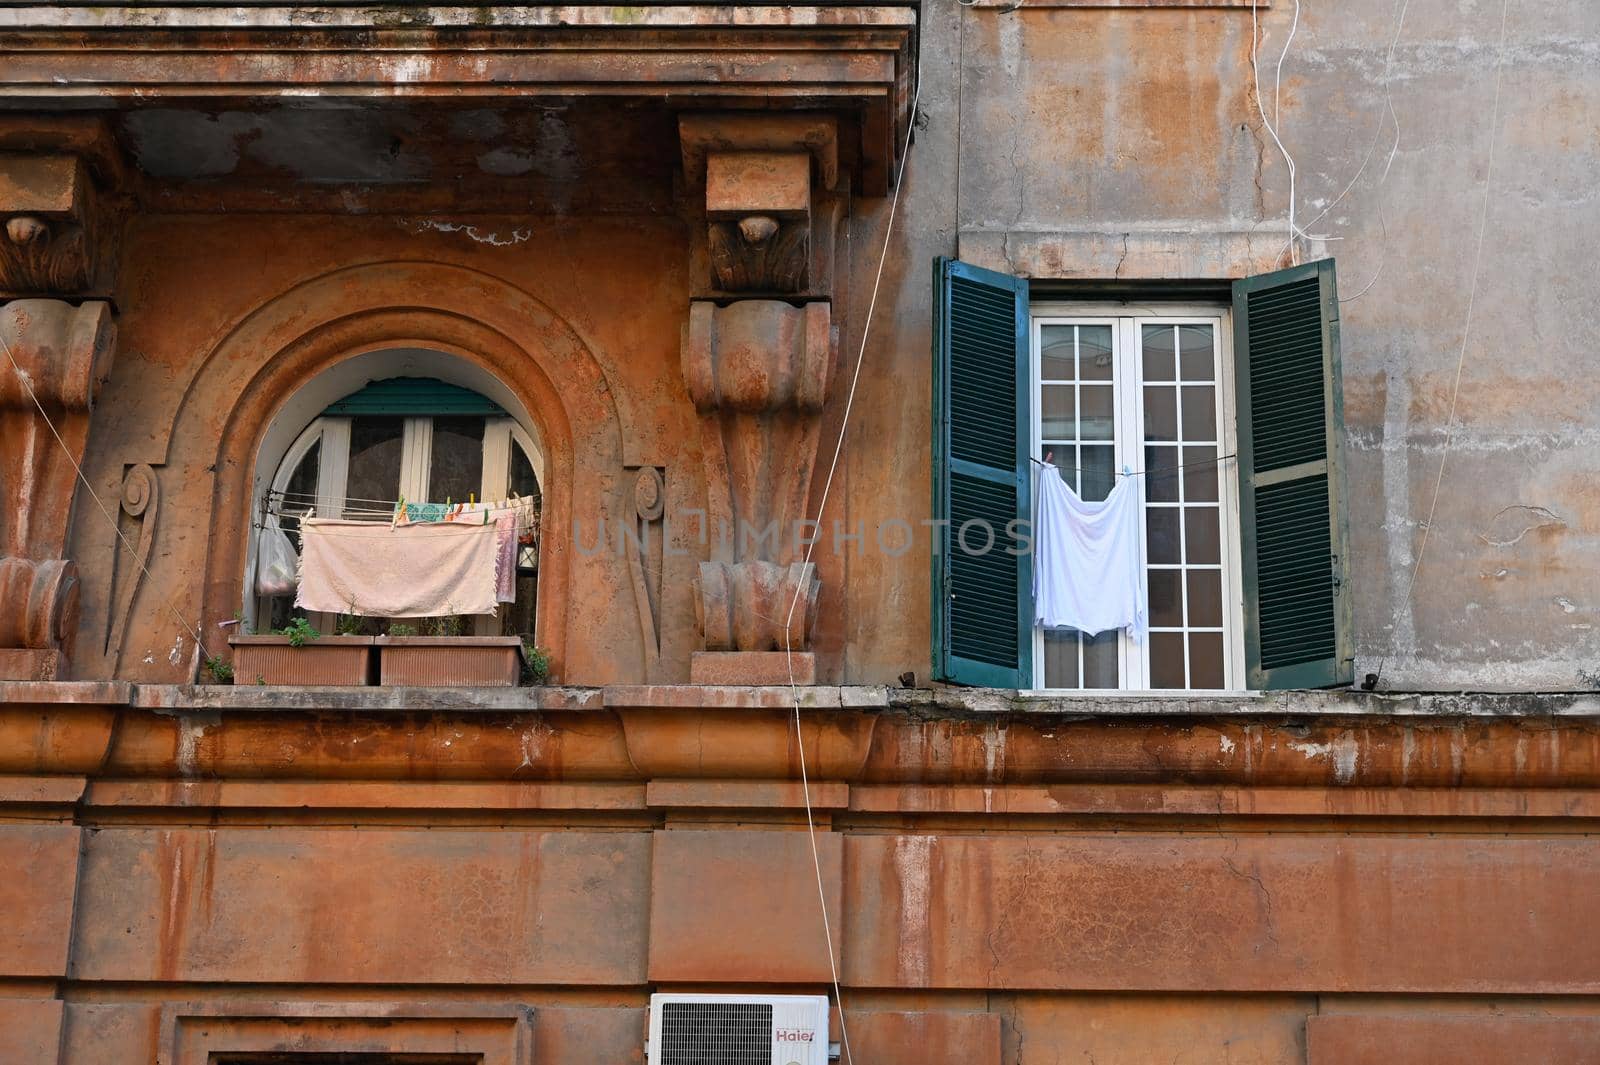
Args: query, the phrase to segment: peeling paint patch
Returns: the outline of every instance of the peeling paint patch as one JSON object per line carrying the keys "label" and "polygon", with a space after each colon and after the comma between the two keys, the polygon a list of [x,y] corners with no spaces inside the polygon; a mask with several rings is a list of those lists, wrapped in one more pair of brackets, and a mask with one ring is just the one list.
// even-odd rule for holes
{"label": "peeling paint patch", "polygon": [[931,889],[931,857],[936,838],[931,836],[900,836],[895,841],[893,860],[900,889],[900,925],[898,939],[898,974],[903,987],[926,987],[929,979],[929,917]]}
{"label": "peeling paint patch", "polygon": [[498,247],[518,245],[532,238],[532,229],[512,229],[504,237],[497,231],[485,233],[474,225],[427,220],[415,223],[415,231],[419,233],[430,229],[442,233],[461,233],[477,243]]}

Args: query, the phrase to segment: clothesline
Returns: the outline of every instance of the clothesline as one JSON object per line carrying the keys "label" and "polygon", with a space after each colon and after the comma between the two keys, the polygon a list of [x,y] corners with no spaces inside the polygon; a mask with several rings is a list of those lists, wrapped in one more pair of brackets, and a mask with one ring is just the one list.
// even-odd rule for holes
{"label": "clothesline", "polygon": [[[506,501],[479,501],[475,503],[467,503],[463,501],[453,501],[450,505],[472,506],[477,508],[488,507],[497,510],[540,509],[542,500],[536,498],[508,497]],[[345,502],[375,504],[375,506],[360,508],[345,507],[345,511],[360,510],[376,513],[390,513],[404,502],[425,506],[444,505],[412,500],[408,501],[376,499],[346,496]],[[301,501],[311,504],[317,503],[320,497],[314,493],[300,493],[271,489],[266,494],[280,499]]]}
{"label": "clothesline", "polygon": [[[1236,452],[1229,454],[1195,462],[1135,471],[1113,471],[1114,475],[1120,477],[1133,477],[1177,471],[1189,468],[1211,465],[1217,465],[1224,461],[1238,457]],[[1089,467],[1065,466],[1030,457],[1030,461],[1040,466],[1064,470],[1073,470],[1077,472],[1104,473],[1104,469]]]}

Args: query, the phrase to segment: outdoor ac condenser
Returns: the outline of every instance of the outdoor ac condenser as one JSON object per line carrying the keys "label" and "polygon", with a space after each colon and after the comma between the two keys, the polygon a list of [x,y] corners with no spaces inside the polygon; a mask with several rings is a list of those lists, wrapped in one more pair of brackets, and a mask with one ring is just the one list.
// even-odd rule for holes
{"label": "outdoor ac condenser", "polygon": [[829,1009],[827,996],[654,994],[650,1001],[647,1065],[829,1065],[828,1023]]}

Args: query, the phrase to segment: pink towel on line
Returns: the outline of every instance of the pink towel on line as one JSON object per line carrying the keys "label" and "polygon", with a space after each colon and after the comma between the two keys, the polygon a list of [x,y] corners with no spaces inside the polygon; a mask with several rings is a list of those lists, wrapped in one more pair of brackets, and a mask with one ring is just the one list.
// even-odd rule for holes
{"label": "pink towel on line", "polygon": [[307,519],[301,526],[302,541],[296,606],[306,610],[397,618],[496,613],[497,607],[498,522],[483,524],[448,522],[399,525],[331,519]]}

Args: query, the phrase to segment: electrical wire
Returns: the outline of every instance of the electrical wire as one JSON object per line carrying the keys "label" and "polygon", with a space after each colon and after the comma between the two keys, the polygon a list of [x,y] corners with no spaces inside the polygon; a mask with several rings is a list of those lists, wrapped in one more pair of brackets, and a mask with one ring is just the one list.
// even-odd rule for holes
{"label": "electrical wire", "polygon": [[[0,331],[0,344],[16,374],[57,444],[72,466],[78,479],[99,508],[118,539],[138,566],[146,581],[154,584],[154,579],[134,548],[122,532],[115,517],[110,512],[85,476],[77,460],[65,443],[33,389],[29,376],[18,363],[4,334]],[[177,622],[194,640],[202,658],[210,658],[198,629],[190,624],[176,609],[168,598],[163,597],[164,604]]]}
{"label": "electrical wire", "polygon": [[1258,14],[1259,0],[1252,0],[1251,10],[1252,28],[1252,44],[1251,59],[1256,105],[1261,121],[1285,160],[1289,178],[1288,203],[1288,224],[1289,238],[1284,251],[1289,253],[1292,266],[1296,260],[1295,240],[1305,235],[1296,222],[1296,167],[1292,157],[1280,138],[1278,131],[1278,120],[1281,116],[1280,100],[1282,67],[1298,29],[1301,11],[1301,0],[1296,0],[1292,26],[1276,65],[1276,82],[1274,90],[1274,119],[1268,120],[1262,98],[1259,70],[1259,27]]}
{"label": "electrical wire", "polygon": [[[784,647],[789,684],[793,703],[793,719],[808,831],[823,922],[833,990],[840,1014],[841,1041],[845,1065],[853,1065],[828,909],[820,862],[804,744],[799,692],[795,680],[792,644],[792,628],[794,615],[805,584],[797,581],[784,624]],[[839,431],[814,519],[819,522],[824,512],[846,437],[894,228],[920,100],[921,75],[919,71],[911,103],[904,145],[886,222],[885,232]],[[814,538],[806,547],[803,564],[810,566],[816,542]]]}
{"label": "electrical wire", "polygon": [[[1490,122],[1490,136],[1480,215],[1467,304],[1445,429],[1445,439],[1426,519],[1422,526],[1422,535],[1399,612],[1407,610],[1412,602],[1418,576],[1429,541],[1448,458],[1453,442],[1458,402],[1465,358],[1470,340],[1492,192],[1496,158],[1510,0],[1503,0],[1496,66],[1495,86]],[[1391,651],[1385,650],[1368,688],[1375,689],[1380,682]]]}

